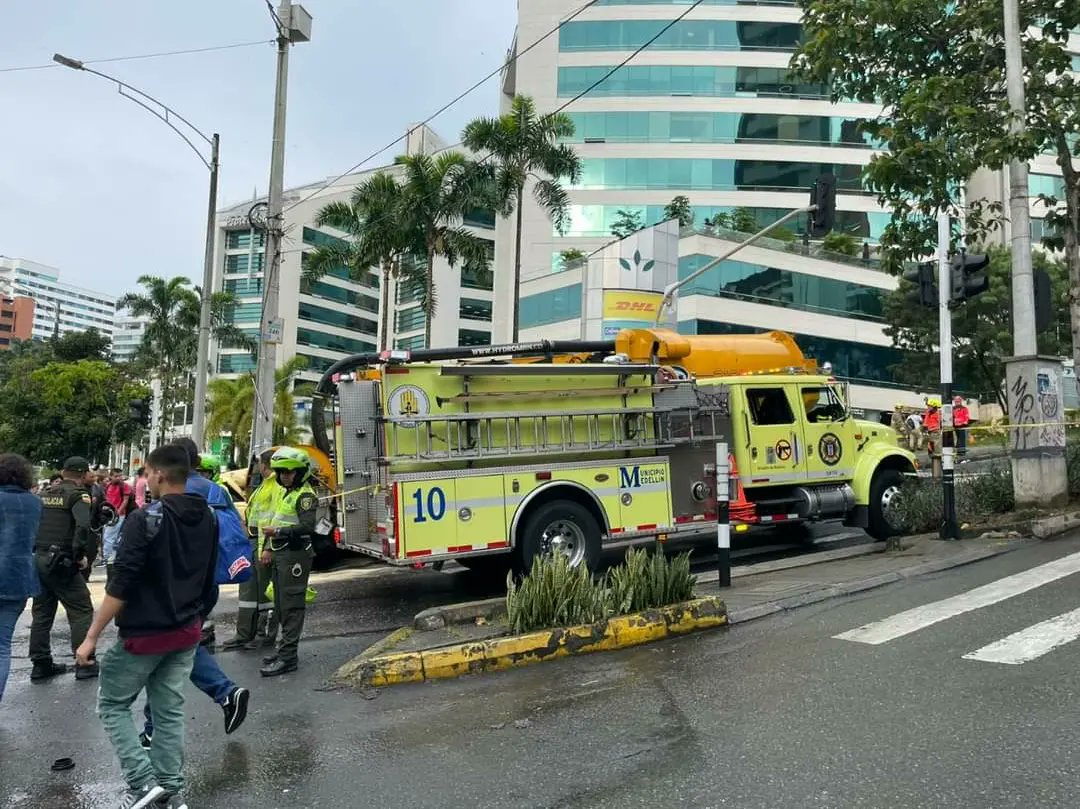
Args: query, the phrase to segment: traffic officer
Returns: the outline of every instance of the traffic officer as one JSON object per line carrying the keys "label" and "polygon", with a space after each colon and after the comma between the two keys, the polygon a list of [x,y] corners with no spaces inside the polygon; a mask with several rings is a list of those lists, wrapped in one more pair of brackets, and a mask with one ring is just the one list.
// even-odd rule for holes
{"label": "traffic officer", "polygon": [[199,456],[199,464],[197,470],[198,474],[205,478],[214,482],[220,482],[221,462],[218,456],[208,453],[201,453]]}
{"label": "traffic officer", "polygon": [[[41,593],[33,599],[29,653],[33,663],[31,678],[32,682],[40,682],[65,672],[67,666],[53,662],[51,650],[51,632],[58,604],[63,604],[69,622],[72,651],[76,650],[83,642],[92,622],[93,606],[85,577],[80,572],[87,570],[96,553],[96,539],[91,530],[91,494],[82,484],[89,469],[88,461],[80,457],[70,457],[64,463],[61,481],[46,488],[41,494],[43,513],[35,544],[35,561],[41,584]],[[76,680],[92,679],[98,676],[98,664],[94,660],[88,665],[75,667]]]}
{"label": "traffic officer", "polygon": [[266,677],[276,676],[297,670],[298,664],[298,645],[304,624],[307,587],[314,557],[312,548],[316,526],[317,496],[309,481],[311,471],[309,457],[301,450],[283,446],[274,452],[270,464],[280,488],[274,506],[274,513],[263,530],[264,544],[260,558],[262,565],[270,566],[274,593],[274,609],[281,627],[281,640],[276,654],[264,659],[265,665],[259,672]]}
{"label": "traffic officer", "polygon": [[263,529],[269,525],[275,513],[275,508],[281,488],[270,465],[274,450],[266,450],[259,456],[258,463],[261,483],[246,501],[245,520],[254,548],[254,575],[239,585],[239,607],[236,626],[236,636],[223,644],[223,650],[255,649],[260,635],[272,644],[277,634],[277,615],[271,612],[273,605],[265,594],[271,579],[271,567],[260,563],[264,542]]}

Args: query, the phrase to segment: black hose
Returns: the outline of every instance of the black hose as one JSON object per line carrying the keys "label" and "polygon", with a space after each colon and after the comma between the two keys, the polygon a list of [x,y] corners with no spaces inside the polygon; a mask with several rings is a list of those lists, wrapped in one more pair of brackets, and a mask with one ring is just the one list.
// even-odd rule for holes
{"label": "black hose", "polygon": [[[510,355],[519,356],[548,356],[575,353],[609,354],[614,351],[614,341],[563,340],[559,341],[542,340],[534,342],[508,344],[493,346],[456,347],[414,350],[409,353],[409,362],[430,362],[459,359],[484,359]],[[326,370],[317,385],[312,400],[311,425],[314,444],[329,457],[331,452],[327,436],[324,405],[327,398],[332,395],[335,385],[333,377],[360,367],[375,365],[380,363],[393,364],[382,359],[382,354],[378,352],[366,352],[349,356],[337,361]]]}

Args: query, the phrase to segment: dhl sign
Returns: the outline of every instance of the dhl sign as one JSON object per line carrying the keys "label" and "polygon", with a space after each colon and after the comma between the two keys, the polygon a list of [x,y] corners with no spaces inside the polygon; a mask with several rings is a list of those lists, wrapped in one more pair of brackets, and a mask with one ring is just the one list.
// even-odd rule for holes
{"label": "dhl sign", "polygon": [[651,323],[655,318],[663,297],[662,292],[617,290],[605,290],[603,294],[603,316],[605,320],[617,320],[646,321]]}

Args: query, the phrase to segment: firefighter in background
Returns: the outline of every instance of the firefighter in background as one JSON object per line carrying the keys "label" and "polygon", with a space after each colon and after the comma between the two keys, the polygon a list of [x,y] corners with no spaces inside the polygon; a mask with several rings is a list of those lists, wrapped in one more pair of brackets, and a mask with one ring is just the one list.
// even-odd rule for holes
{"label": "firefighter in background", "polygon": [[275,451],[269,464],[280,487],[274,505],[273,515],[263,529],[264,545],[259,559],[262,564],[270,567],[274,594],[274,612],[281,626],[281,640],[276,654],[264,659],[265,665],[259,672],[265,677],[278,676],[298,669],[298,646],[305,618],[307,587],[314,557],[313,544],[316,526],[317,496],[309,481],[311,474],[310,458],[301,450],[283,446]]}
{"label": "firefighter in background", "polygon": [[970,412],[963,398],[958,395],[953,398],[953,420],[956,439],[957,454],[960,462],[964,463],[967,459],[968,429],[970,422]]}
{"label": "firefighter in background", "polygon": [[926,433],[928,454],[932,460],[936,450],[939,448],[941,439],[941,417],[940,412],[941,402],[940,398],[928,398],[927,403],[927,409],[922,420],[923,429]]}
{"label": "firefighter in background", "polygon": [[266,450],[259,457],[258,462],[260,475],[262,480],[259,486],[247,499],[245,517],[248,533],[253,545],[254,575],[247,581],[239,584],[239,606],[235,637],[225,642],[222,648],[226,650],[244,649],[251,650],[256,648],[260,637],[267,643],[272,643],[277,635],[277,615],[272,612],[273,604],[265,593],[271,581],[271,568],[260,563],[264,542],[263,529],[270,524],[281,489],[270,466],[274,450]]}

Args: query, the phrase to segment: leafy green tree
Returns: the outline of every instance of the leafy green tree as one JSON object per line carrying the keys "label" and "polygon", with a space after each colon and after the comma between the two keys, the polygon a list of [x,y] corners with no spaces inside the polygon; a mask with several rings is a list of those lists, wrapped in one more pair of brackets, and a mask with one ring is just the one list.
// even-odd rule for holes
{"label": "leafy green tree", "polygon": [[576,248],[570,248],[560,252],[560,268],[564,270],[576,263],[587,259],[588,255],[586,252]]}
{"label": "leafy green tree", "polygon": [[581,161],[572,147],[559,141],[573,136],[575,129],[572,119],[564,113],[538,115],[533,101],[529,96],[515,95],[508,113],[498,118],[479,118],[469,123],[463,131],[462,142],[469,149],[487,154],[494,169],[495,200],[500,214],[505,217],[516,211],[513,289],[512,341],[517,342],[519,331],[519,290],[521,274],[521,240],[524,190],[529,180],[533,180],[533,196],[539,205],[549,216],[560,233],[564,232],[567,218],[569,199],[561,181],[578,182],[581,174]]}
{"label": "leafy green tree", "polygon": [[[978,383],[981,392],[993,391],[1005,411],[1001,385],[1004,375],[1004,358],[1012,354],[1011,295],[1010,279],[1011,263],[1009,251],[1003,248],[992,248],[987,252],[991,259],[988,269],[990,289],[953,310],[953,349],[955,378],[970,385]],[[939,370],[939,335],[937,310],[913,304],[907,295],[915,289],[914,284],[903,280],[897,289],[884,299],[885,329],[896,347],[905,351],[904,360],[892,368],[897,382],[923,389],[936,388]],[[1040,353],[1058,355],[1067,352],[1070,338],[1068,307],[1069,285],[1065,265],[1037,251],[1033,256],[1033,267],[1045,270],[1050,277],[1055,316],[1055,323],[1038,337]]]}
{"label": "leafy green tree", "polygon": [[401,206],[397,213],[405,240],[416,262],[418,273],[423,272],[424,287],[421,305],[426,315],[425,332],[425,346],[431,346],[432,317],[436,310],[436,294],[433,269],[436,258],[444,258],[451,267],[461,264],[464,270],[482,275],[489,271],[490,258],[487,241],[460,225],[463,215],[490,202],[490,175],[480,170],[460,152],[445,152],[435,156],[424,154],[400,156],[395,161],[403,170]]}
{"label": "leafy green tree", "polygon": [[969,180],[979,168],[999,169],[1013,159],[1027,161],[1041,153],[1053,155],[1061,173],[1065,200],[1047,197],[1048,221],[1057,231],[1051,242],[1063,248],[1074,293],[1070,298],[1073,357],[1080,362],[1080,172],[1072,162],[1080,153],[1080,81],[1067,46],[1070,31],[1080,29],[1080,3],[1055,0],[1027,0],[1019,5],[1026,102],[1026,131],[1022,137],[1008,132],[1012,117],[1005,90],[1003,18],[1001,0],[904,0],[802,0],[804,41],[792,64],[799,77],[831,86],[833,100],[849,99],[881,106],[882,114],[862,124],[862,131],[884,146],[863,172],[864,182],[894,214],[881,240],[886,263],[896,270],[907,260],[933,254],[937,242],[935,215],[942,210],[957,218],[965,212],[968,244],[980,243],[1001,218],[1001,206],[962,194]]}
{"label": "leafy green tree", "polygon": [[400,215],[404,199],[404,190],[395,177],[385,172],[377,172],[355,188],[349,202],[338,201],[327,204],[317,213],[315,221],[318,226],[329,226],[347,234],[349,238],[345,244],[336,242],[318,246],[304,262],[304,282],[311,283],[337,267],[347,267],[351,280],[361,282],[374,265],[381,270],[381,295],[380,312],[382,320],[379,344],[380,348],[389,348],[389,324],[393,315],[389,299],[390,279],[416,272],[416,264],[408,259],[414,245],[410,243],[411,234],[403,227]]}
{"label": "leafy green tree", "polygon": [[645,227],[642,212],[635,210],[618,209],[616,213],[616,218],[610,229],[611,234],[619,238],[625,238],[635,232]]}
{"label": "leafy green tree", "polygon": [[45,353],[25,354],[8,369],[10,373],[0,391],[6,405],[0,419],[0,445],[33,460],[57,465],[72,454],[81,454],[92,460],[106,458],[110,444],[134,439],[141,428],[127,417],[127,401],[146,396],[146,387],[130,380],[120,368],[102,360],[83,359],[73,362],[60,362],[46,358]]}
{"label": "leafy green tree", "polygon": [[754,233],[761,229],[757,221],[756,216],[752,210],[741,206],[734,209],[730,216],[730,223],[726,226],[733,230],[745,233]]}
{"label": "leafy green tree", "polygon": [[[148,318],[134,370],[145,369],[158,380],[160,387],[160,413],[171,415],[179,404],[186,401],[190,394],[188,380],[196,364],[200,310],[200,294],[197,288],[192,289],[190,279],[179,276],[168,279],[157,276],[145,275],[137,279],[144,289],[143,293],[126,293],[117,303],[118,308],[126,308],[136,315]],[[230,293],[215,293],[212,299],[212,336],[225,346],[252,347],[252,341],[228,321],[229,308],[236,302]],[[166,416],[159,423],[158,442],[164,442],[169,420]]]}
{"label": "leafy green tree", "polygon": [[[254,393],[254,376],[249,373],[232,378],[218,377],[209,382],[206,434],[207,441],[227,433],[232,435],[233,462],[247,457],[250,447],[255,398]],[[274,444],[294,444],[302,441],[303,433],[296,421],[294,404],[296,399],[312,395],[314,387],[308,383],[296,384],[295,376],[308,365],[303,357],[295,356],[275,371],[275,396],[273,440]]]}
{"label": "leafy green tree", "polygon": [[51,338],[48,342],[55,359],[61,362],[74,362],[85,359],[92,360],[108,360],[110,356],[111,342],[109,338],[103,335],[96,328],[91,328],[84,331],[72,332]]}
{"label": "leafy green tree", "polygon": [[677,219],[681,228],[691,227],[694,222],[694,215],[692,211],[689,198],[684,195],[677,195],[664,207],[663,220]]}

